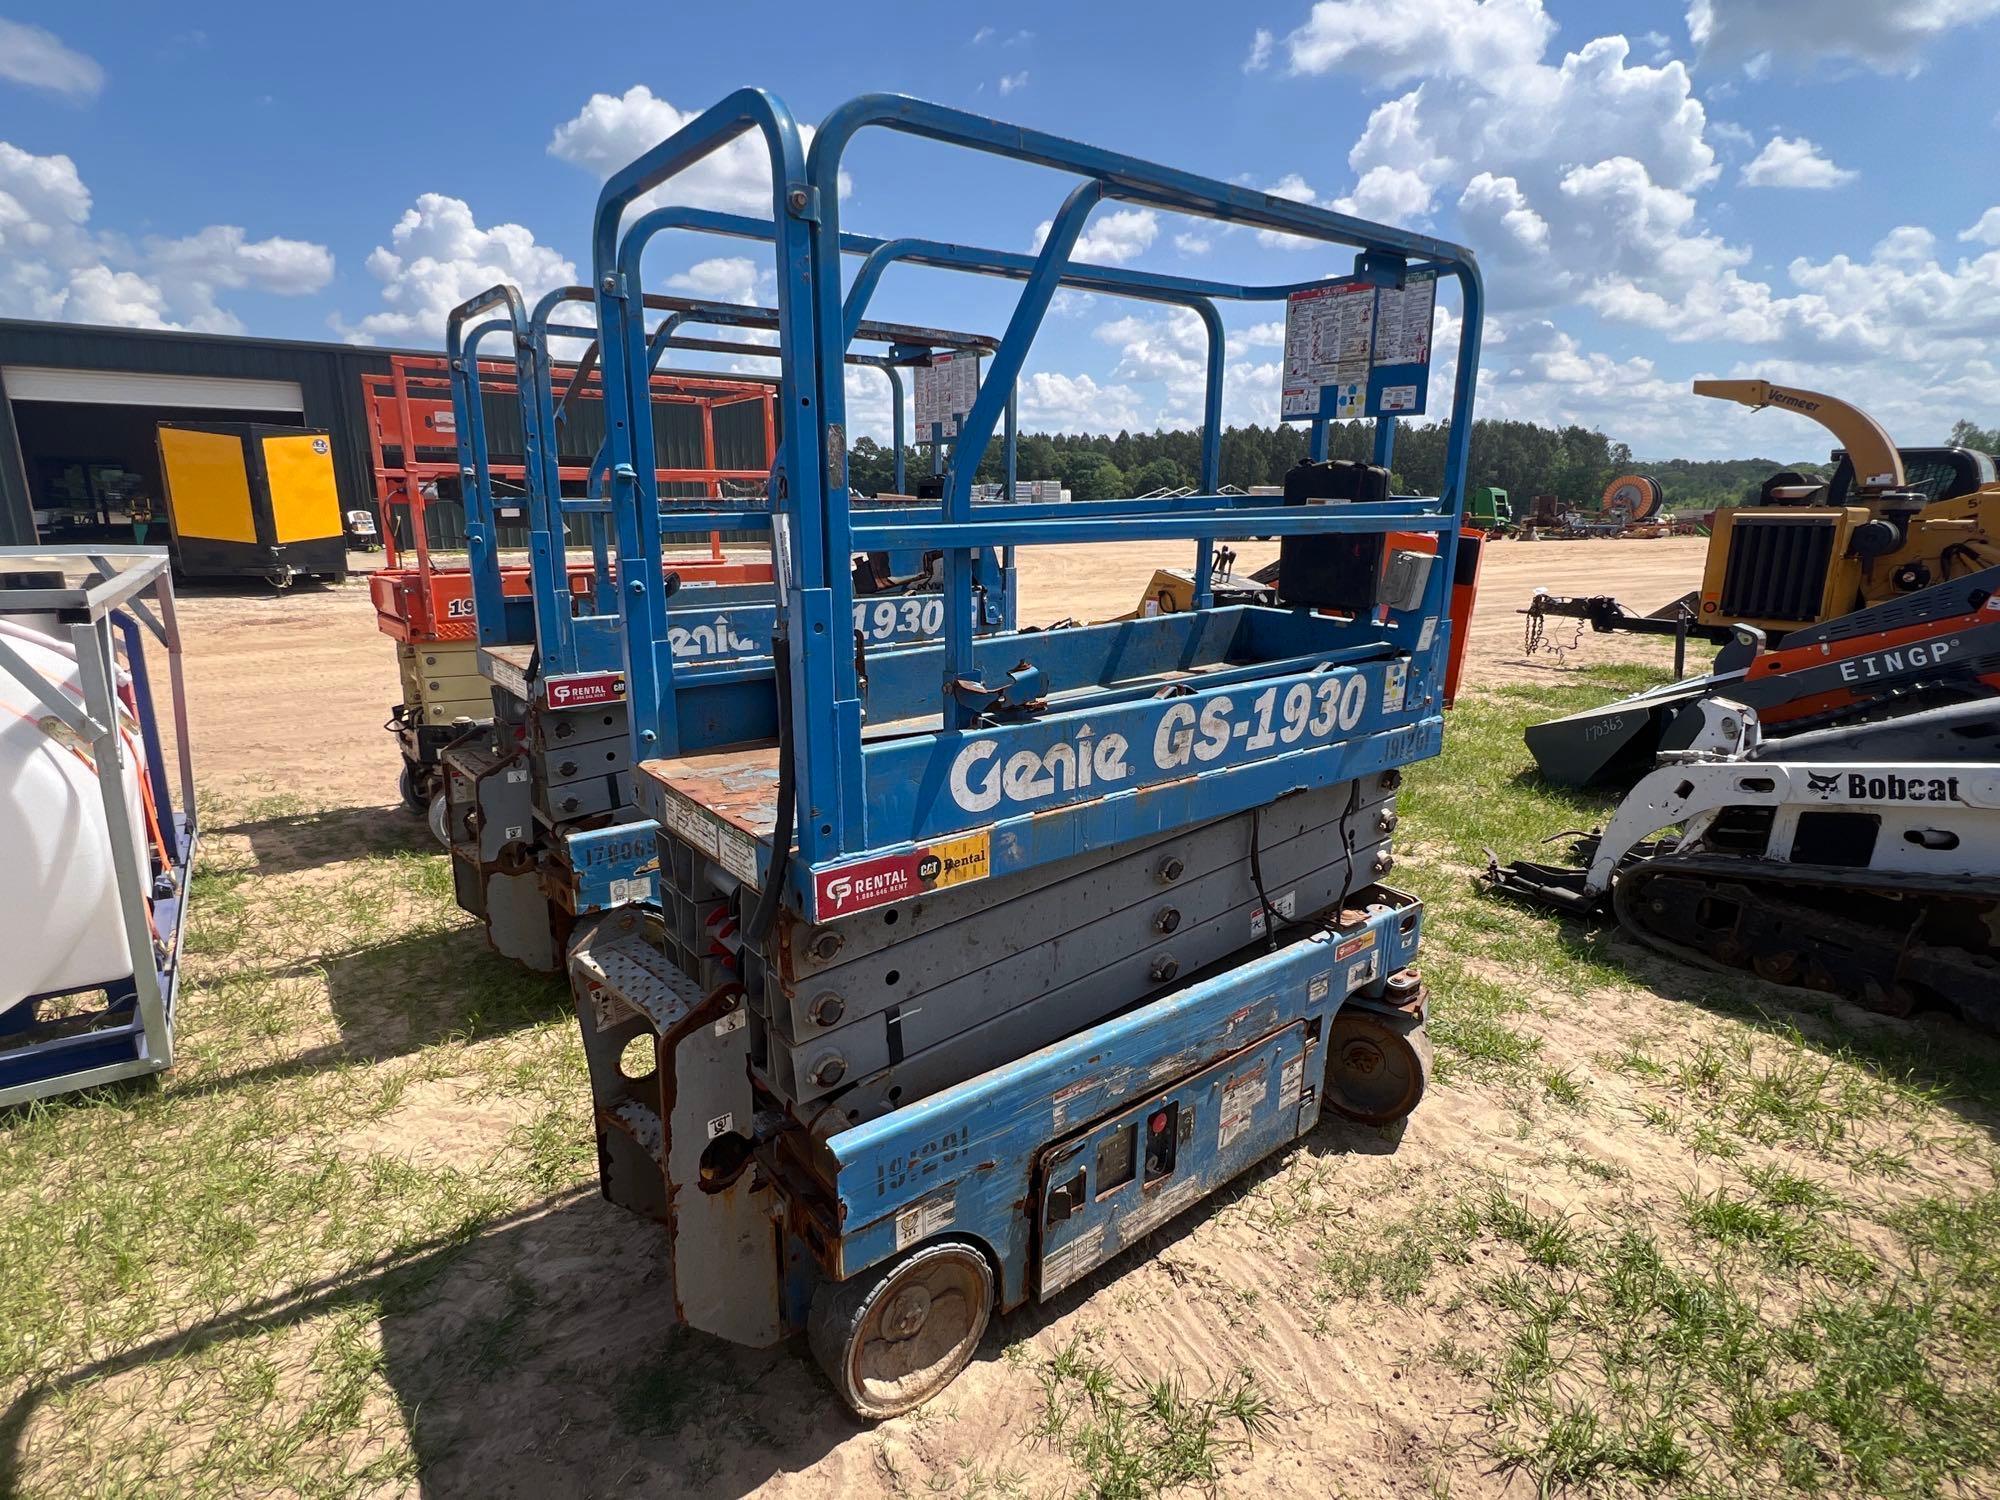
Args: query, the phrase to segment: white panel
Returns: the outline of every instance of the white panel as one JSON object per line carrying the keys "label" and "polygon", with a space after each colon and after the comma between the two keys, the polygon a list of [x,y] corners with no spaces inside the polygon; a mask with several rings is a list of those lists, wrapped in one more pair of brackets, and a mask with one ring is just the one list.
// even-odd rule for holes
{"label": "white panel", "polygon": [[295,382],[224,377],[25,366],[3,366],[0,371],[9,399],[105,404],[215,408],[297,414],[304,410],[302,388]]}

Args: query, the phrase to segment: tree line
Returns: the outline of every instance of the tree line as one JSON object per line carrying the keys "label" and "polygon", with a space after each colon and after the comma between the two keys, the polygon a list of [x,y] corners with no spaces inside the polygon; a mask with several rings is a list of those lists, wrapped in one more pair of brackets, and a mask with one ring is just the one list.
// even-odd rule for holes
{"label": "tree line", "polygon": [[[1484,419],[1475,422],[1470,452],[1470,485],[1504,488],[1517,504],[1535,495],[1555,494],[1567,508],[1590,509],[1613,478],[1637,470],[1659,479],[1670,509],[1704,509],[1753,501],[1766,477],[1783,468],[1825,476],[1826,462],[1764,459],[1636,461],[1629,446],[1591,428]],[[1194,485],[1200,481],[1201,439],[1198,431],[1182,429],[1110,434],[1020,434],[1016,470],[1018,480],[1060,480],[1078,501],[1117,498]],[[1286,471],[1308,454],[1309,430],[1301,424],[1251,425],[1227,427],[1221,443],[1220,483],[1244,489],[1282,484]],[[1401,424],[1391,465],[1397,493],[1437,494],[1442,487],[1450,423]],[[891,449],[863,436],[849,450],[850,483],[861,493],[873,494],[894,489]],[[1354,422],[1329,427],[1330,457],[1371,460],[1373,424]],[[1957,445],[2000,453],[2000,434],[1961,420],[1949,440]],[[979,482],[998,482],[1002,477],[1002,446],[996,437],[979,468]],[[932,469],[928,443],[909,449],[906,483]]]}

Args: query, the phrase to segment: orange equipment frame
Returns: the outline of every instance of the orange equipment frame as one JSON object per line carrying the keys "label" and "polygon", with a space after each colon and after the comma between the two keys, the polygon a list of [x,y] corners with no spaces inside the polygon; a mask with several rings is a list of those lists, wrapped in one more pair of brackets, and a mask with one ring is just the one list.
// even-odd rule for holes
{"label": "orange equipment frame", "polygon": [[[476,633],[469,566],[443,566],[432,559],[425,522],[426,488],[461,474],[447,360],[442,356],[392,354],[388,371],[363,374],[363,395],[385,564],[371,574],[370,587],[379,629],[394,639],[411,644],[473,640]],[[700,408],[704,466],[657,469],[660,484],[702,484],[709,495],[720,498],[724,481],[763,481],[768,472],[716,467],[714,412],[752,400],[762,403],[766,454],[776,452],[775,383],[758,377],[666,373],[652,378],[653,401]],[[723,553],[718,533],[710,533],[709,556],[669,559],[669,567],[686,583],[751,583],[771,581],[769,559],[731,559]],[[512,363],[481,361],[478,380],[482,391],[521,397]],[[501,568],[503,593],[524,598],[529,592],[529,568],[520,564]],[[525,484],[523,464],[490,464],[491,477]],[[588,563],[572,573],[572,588],[581,596],[589,595],[593,579]],[[411,546],[399,548],[393,516],[398,509],[406,513]],[[563,481],[588,482],[587,467],[565,465],[558,470]],[[586,372],[578,397],[602,397],[594,372]],[[577,367],[559,364],[555,372],[575,383]]]}

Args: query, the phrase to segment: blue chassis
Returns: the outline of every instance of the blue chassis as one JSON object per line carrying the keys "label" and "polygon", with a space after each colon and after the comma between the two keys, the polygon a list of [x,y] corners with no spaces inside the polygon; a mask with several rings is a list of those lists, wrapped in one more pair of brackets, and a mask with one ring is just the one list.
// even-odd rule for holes
{"label": "blue chassis", "polygon": [[[1421,940],[1422,907],[1404,896],[1350,929],[1316,932],[1002,1067],[817,1143],[793,1170],[810,1174],[832,1212],[832,1220],[796,1210],[788,1217],[792,1244],[783,1273],[784,1313],[794,1327],[804,1327],[817,1272],[841,1281],[897,1255],[910,1239],[912,1215],[927,1234],[976,1243],[996,1267],[1000,1308],[1013,1308],[1037,1293],[1036,1268],[1051,1254],[1096,1232],[1100,1242],[1064,1285],[1317,1125],[1328,1028],[1343,1004],[1380,1007],[1387,978],[1414,960]],[[1175,1101],[1192,1110],[1193,1125],[1170,1177],[1103,1190],[1092,1176],[1086,1207],[1055,1231],[1038,1212],[1044,1153],[1074,1137],[1089,1145]],[[1247,1110],[1240,1134],[1224,1143],[1209,1075],[1223,1063],[1232,1077],[1267,1069],[1267,1093]],[[1286,1090],[1285,1064],[1300,1058],[1296,1087]],[[1161,1083],[1163,1058],[1177,1065]],[[1081,1170],[1096,1172],[1087,1149]]]}

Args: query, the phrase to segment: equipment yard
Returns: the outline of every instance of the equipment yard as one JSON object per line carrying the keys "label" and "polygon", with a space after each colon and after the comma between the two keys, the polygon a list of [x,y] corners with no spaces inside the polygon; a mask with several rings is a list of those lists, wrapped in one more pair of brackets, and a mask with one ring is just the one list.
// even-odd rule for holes
{"label": "equipment yard", "polygon": [[[1703,540],[1504,542],[1487,548],[1463,689],[1440,756],[1408,769],[1394,883],[1422,899],[1435,1073],[1423,1109],[1384,1130],[1325,1115],[1310,1133],[1054,1297],[991,1323],[968,1370],[928,1406],[871,1425],[833,1401],[801,1340],[753,1350],[675,1324],[657,1227],[599,1197],[586,1070],[566,981],[504,961],[454,902],[449,858],[396,798],[397,742],[383,730],[387,657],[360,581],[284,594],[192,587],[180,597],[205,850],[193,882],[176,1066],[153,1086],[57,1098],[16,1113],[0,1161],[0,1376],[5,1395],[0,1492],[44,1495],[1103,1495],[1978,1494],[2000,1487],[2000,1044],[1935,1013],[1891,1020],[1828,997],[1682,967],[1616,935],[1497,903],[1474,890],[1487,856],[1600,820],[1617,796],[1557,790],[1530,776],[1523,727],[1665,679],[1671,641],[1587,632],[1566,659],[1523,652],[1521,607],[1534,589],[1664,603],[1699,576]],[[1161,549],[1139,542],[1022,552],[1019,622],[1109,618],[1139,596]],[[1241,574],[1278,555],[1244,543]]]}

